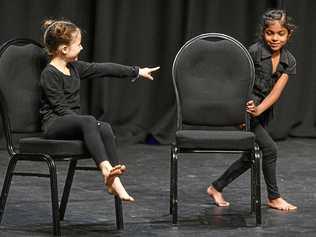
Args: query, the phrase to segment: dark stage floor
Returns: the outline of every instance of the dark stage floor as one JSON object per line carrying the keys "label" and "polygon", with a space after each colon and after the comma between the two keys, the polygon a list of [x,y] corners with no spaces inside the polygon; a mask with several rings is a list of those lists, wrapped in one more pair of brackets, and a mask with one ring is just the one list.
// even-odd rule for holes
{"label": "dark stage floor", "polygon": [[[120,147],[119,152],[121,158],[127,165],[128,171],[124,176],[123,180],[128,190],[138,201],[134,204],[124,204],[124,213],[125,229],[121,231],[116,231],[113,198],[104,191],[100,175],[95,172],[80,171],[76,174],[65,219],[62,223],[62,236],[168,236],[172,237],[193,236],[237,236],[241,237],[252,236],[281,236],[285,237],[298,236],[316,236],[316,140],[302,139],[289,139],[279,143],[278,179],[281,192],[288,200],[299,206],[297,211],[289,214],[267,208],[265,186],[262,182],[262,204],[263,223],[261,227],[254,227],[254,217],[249,215],[250,205],[250,178],[248,172],[233,183],[223,192],[232,205],[228,208],[220,208],[215,206],[206,194],[206,187],[235,159],[237,155],[185,155],[179,163],[179,225],[175,227],[171,225],[171,219],[169,215],[169,146],[136,145]],[[3,222],[0,227],[0,236],[24,236],[50,236],[52,232],[51,223],[51,210],[49,184],[48,179],[25,177],[14,177]],[[8,159],[5,151],[0,151],[0,182],[1,188]],[[60,189],[63,185],[67,163],[58,163]],[[18,167],[33,169],[31,165],[25,163]],[[46,167],[35,162],[33,166]]]}

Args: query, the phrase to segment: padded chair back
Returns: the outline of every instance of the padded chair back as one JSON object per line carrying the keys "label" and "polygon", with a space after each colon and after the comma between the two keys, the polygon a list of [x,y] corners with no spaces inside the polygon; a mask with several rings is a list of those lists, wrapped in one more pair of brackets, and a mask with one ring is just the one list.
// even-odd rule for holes
{"label": "padded chair back", "polygon": [[47,63],[48,59],[42,46],[35,41],[23,39],[17,39],[8,42],[1,47],[0,52],[0,88],[1,110],[4,121],[5,129],[11,130],[6,133],[33,133],[40,132],[40,128],[41,124],[39,115],[40,99],[40,92],[39,81],[41,72]]}
{"label": "padded chair back", "polygon": [[215,33],[206,33],[198,36],[188,41],[179,51],[174,59],[172,71],[174,86],[177,100],[178,118],[178,130],[183,124],[205,126],[227,126],[238,125],[244,123],[247,116],[245,112],[245,107],[246,103],[249,98],[254,82],[254,68],[252,60],[248,52],[240,42],[233,38],[223,34]]}

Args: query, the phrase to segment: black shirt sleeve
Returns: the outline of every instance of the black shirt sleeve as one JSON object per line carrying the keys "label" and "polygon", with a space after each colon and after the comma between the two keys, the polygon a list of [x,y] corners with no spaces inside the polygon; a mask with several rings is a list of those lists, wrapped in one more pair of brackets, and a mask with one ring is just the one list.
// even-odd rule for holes
{"label": "black shirt sleeve", "polygon": [[257,60],[258,54],[258,48],[256,44],[252,45],[248,48],[248,51],[251,57],[254,62],[255,63],[258,59]]}
{"label": "black shirt sleeve", "polygon": [[51,106],[49,106],[54,112],[54,113],[60,116],[70,114],[75,114],[75,112],[71,110],[67,104],[65,96],[63,92],[63,83],[64,83],[62,78],[52,70],[45,70],[41,73],[41,77],[40,84],[42,88],[46,102]]}
{"label": "black shirt sleeve", "polygon": [[295,75],[296,73],[296,60],[290,53],[288,57],[289,64],[284,73],[288,74],[289,75]]}
{"label": "black shirt sleeve", "polygon": [[111,63],[90,63],[82,61],[77,61],[72,63],[74,67],[78,70],[79,75],[81,79],[88,79],[92,78],[109,77],[130,78],[134,81],[138,78],[139,71],[139,67],[133,66],[127,66],[119,64]]}

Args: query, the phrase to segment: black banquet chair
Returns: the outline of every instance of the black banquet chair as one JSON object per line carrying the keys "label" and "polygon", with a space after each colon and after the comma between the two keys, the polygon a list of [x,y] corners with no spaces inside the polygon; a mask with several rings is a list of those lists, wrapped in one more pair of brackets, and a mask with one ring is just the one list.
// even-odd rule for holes
{"label": "black banquet chair", "polygon": [[[255,142],[255,136],[250,130],[250,118],[245,109],[246,103],[250,96],[254,81],[254,69],[253,62],[248,52],[240,42],[229,36],[218,33],[207,33],[195,37],[184,44],[176,55],[173,63],[172,74],[177,106],[177,128],[174,142],[171,147],[170,210],[173,225],[178,223],[178,162],[181,153],[238,153],[249,152],[251,156],[251,213],[255,212],[256,225],[261,224],[260,170],[260,151]],[[241,123],[246,126],[241,130]]]}
{"label": "black banquet chair", "polygon": [[[3,217],[10,186],[13,176],[28,176],[45,177],[50,179],[51,198],[52,208],[53,230],[54,235],[61,236],[60,221],[63,220],[74,175],[76,170],[97,170],[97,168],[77,165],[78,160],[91,158],[81,140],[49,140],[41,137],[39,112],[40,100],[40,93],[39,82],[41,70],[44,68],[48,61],[47,57],[43,48],[40,44],[32,40],[26,39],[15,39],[4,43],[0,49],[0,109],[3,127],[3,133],[5,137],[7,150],[10,157],[2,190],[0,201],[0,223]],[[55,161],[69,161],[69,167],[60,203],[59,201],[57,182],[57,177]],[[43,162],[47,164],[48,172],[44,173],[39,171],[38,173],[23,170],[16,173],[15,168],[18,161]],[[116,224],[118,229],[123,229],[123,224],[122,203],[118,197],[115,197]],[[14,134],[18,134],[24,138],[19,139],[17,146],[13,142]]]}

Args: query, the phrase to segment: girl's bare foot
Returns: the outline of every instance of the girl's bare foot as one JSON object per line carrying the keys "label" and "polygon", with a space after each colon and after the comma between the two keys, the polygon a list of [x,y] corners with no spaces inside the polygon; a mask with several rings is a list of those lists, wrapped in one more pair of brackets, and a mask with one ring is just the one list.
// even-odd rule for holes
{"label": "girl's bare foot", "polygon": [[102,174],[104,178],[104,182],[107,187],[108,192],[112,194],[120,197],[123,201],[127,201],[131,202],[135,201],[133,197],[132,197],[127,193],[118,176],[122,175],[126,170],[126,166],[124,165],[117,165],[113,168],[111,165],[108,161],[104,161],[99,164],[99,168],[101,169]]}
{"label": "girl's bare foot", "polygon": [[107,177],[105,177],[105,183],[107,187],[112,187],[114,181],[116,177],[117,177],[124,173],[126,169],[126,166],[124,165],[117,165],[115,166],[111,169],[107,175]]}
{"label": "girl's bare foot", "polygon": [[295,206],[289,203],[282,198],[280,197],[281,198],[272,199],[268,199],[268,201],[267,205],[271,208],[272,208],[283,211],[292,211],[297,209],[297,206]]}
{"label": "girl's bare foot", "polygon": [[209,186],[207,190],[208,195],[212,198],[217,206],[222,207],[227,207],[231,204],[230,203],[224,200],[222,193],[217,191],[214,187],[210,186]]}
{"label": "girl's bare foot", "polygon": [[104,179],[104,182],[107,187],[108,192],[119,197],[120,197],[120,199],[124,201],[133,202],[135,201],[133,197],[132,197],[127,193],[118,176],[122,175],[126,170],[126,166],[124,165],[117,165],[113,167],[111,165],[108,161],[102,161],[99,166],[103,175]]}
{"label": "girl's bare foot", "polygon": [[135,199],[127,193],[127,192],[121,182],[119,178],[117,177],[115,177],[111,187],[108,187],[108,192],[119,197],[122,201],[133,202],[135,201]]}

